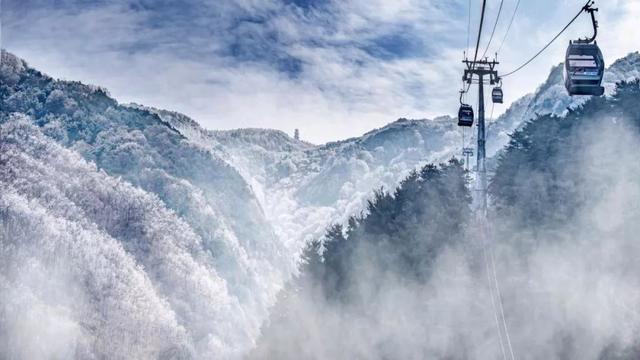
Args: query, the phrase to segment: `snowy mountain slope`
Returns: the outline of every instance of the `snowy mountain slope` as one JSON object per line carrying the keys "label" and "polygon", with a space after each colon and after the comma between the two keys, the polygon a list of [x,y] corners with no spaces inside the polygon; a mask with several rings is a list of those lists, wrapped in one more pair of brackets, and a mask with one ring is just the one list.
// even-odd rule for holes
{"label": "snowy mountain slope", "polygon": [[[160,276],[176,284],[177,296],[193,293],[193,300],[179,297],[169,304],[170,308],[181,316],[179,325],[187,329],[187,336],[196,353],[203,354],[212,351],[227,357],[251,346],[261,323],[282,284],[295,267],[295,263],[276,236],[251,188],[237,171],[215,153],[192,144],[168,124],[149,111],[120,106],[102,89],[73,82],[56,81],[27,66],[25,62],[3,51],[0,72],[0,124],[10,123],[14,113],[22,113],[50,140],[80,155],[97,166],[98,171],[131,184],[142,191],[155,194],[163,206],[176,216],[158,218],[168,235],[190,234],[191,246],[199,246],[198,261],[206,263],[207,267],[199,266],[182,275],[174,275],[169,268],[159,268]],[[99,207],[82,208],[88,218],[85,222],[101,229],[104,225],[92,217],[113,216],[112,210],[120,216],[108,221],[114,228],[110,236],[123,245],[126,253],[132,255],[139,251],[150,252],[171,250],[160,242],[167,234],[146,228],[141,223],[155,220],[135,211],[138,201],[133,194],[131,199],[122,194],[124,210]],[[42,201],[41,211],[54,211],[58,203],[68,200],[46,199],[38,188],[24,188],[20,196]],[[19,163],[13,162],[1,180],[12,191],[16,191],[17,184],[41,181],[27,176],[28,170],[14,183],[12,167],[18,167]],[[66,177],[62,170],[43,174],[43,179],[77,181],[76,177],[91,177],[83,172],[72,172]],[[90,190],[74,189],[74,201],[90,207],[94,199]],[[148,263],[133,255],[134,263],[144,267],[143,273],[148,276],[160,260]],[[135,236],[123,239],[117,226],[133,227]],[[206,291],[209,298],[219,297],[225,301],[199,301],[197,291]],[[207,281],[199,281],[197,276],[217,278],[218,286],[206,288]],[[186,267],[180,261],[166,260],[179,268]],[[2,244],[15,234],[4,232]],[[48,228],[43,228],[41,236],[46,237]],[[69,163],[74,164],[80,158],[70,158]],[[19,148],[18,152],[28,152],[29,148]],[[47,151],[60,151],[55,146]],[[80,325],[81,331],[90,331]],[[191,284],[191,279],[201,282]],[[45,164],[50,160],[38,160]],[[61,166],[71,169],[71,165]]]}
{"label": "snowy mountain slope", "polygon": [[[219,149],[248,181],[258,196],[268,217],[281,238],[287,239],[293,252],[308,240],[321,235],[327,223],[344,221],[347,214],[360,212],[372,190],[379,187],[392,188],[413,169],[426,162],[441,162],[458,155],[462,144],[462,131],[455,126],[455,119],[443,117],[432,120],[400,120],[356,138],[317,146],[298,143],[281,133],[241,129],[230,132],[213,132],[200,129],[195,122],[176,116],[159,113],[162,118],[191,140],[202,145]],[[563,83],[562,65],[552,68],[548,79],[533,93],[525,96],[513,103],[505,113],[488,125],[488,156],[493,157],[508,143],[510,134],[528,120],[547,113],[563,115],[568,107],[580,106],[586,97],[571,97],[566,94]],[[640,55],[636,52],[614,62],[607,70],[604,82],[608,95],[612,92],[616,82],[637,78],[640,73]],[[475,133],[467,130],[467,144],[475,145]]]}
{"label": "snowy mountain slope", "polygon": [[[9,168],[23,166],[20,161],[41,163],[40,167],[21,171],[17,175],[8,170],[0,176],[8,195],[2,199],[3,212],[27,224],[47,222],[81,222],[88,235],[122,248],[118,256],[128,260],[143,289],[149,282],[159,300],[146,300],[152,320],[142,317],[136,321],[156,321],[167,340],[166,348],[156,343],[140,347],[141,358],[166,352],[205,354],[212,351],[224,358],[236,357],[251,346],[281,286],[295,271],[303,246],[310,240],[321,237],[329,223],[341,222],[363,210],[374,189],[381,187],[392,189],[412,170],[425,163],[445,161],[460,151],[462,134],[450,116],[429,120],[400,120],[356,138],[317,146],[293,139],[277,130],[247,129],[209,132],[182,114],[135,105],[120,105],[103,89],[74,82],[56,81],[27,66],[25,62],[3,51],[0,72],[0,122],[12,137],[17,129],[29,128],[27,139],[38,139],[50,149],[68,154],[66,161],[44,158],[39,153],[30,156],[37,160],[13,159]],[[519,100],[489,128],[497,138],[520,126],[528,114],[565,109],[553,96],[561,97],[561,79],[553,75],[538,91]],[[28,173],[41,171],[45,179],[54,178],[55,189],[65,189],[64,183],[100,177],[90,184],[129,184],[122,194],[104,196],[122,198],[124,208],[91,206],[93,193],[86,186],[69,188],[80,195],[63,194],[48,201]],[[166,258],[148,263],[146,252],[165,250],[177,246],[176,256],[215,280],[204,295],[185,300],[186,290],[172,298],[163,292],[181,276],[188,277],[181,262],[176,270],[165,264]],[[83,350],[100,352],[100,337],[91,323],[68,321],[68,331],[73,339],[83,338]],[[611,66],[609,81],[637,76],[640,62],[637,52]],[[47,298],[33,287],[13,291],[2,300],[2,306],[19,303],[22,297]],[[161,207],[155,220],[128,209],[141,202],[148,208]],[[31,239],[46,238],[58,228],[32,225]],[[32,126],[16,125],[13,112],[26,114]],[[77,164],[80,155],[96,168],[80,171],[72,166],[93,167]],[[109,220],[101,219],[113,209],[128,215]],[[52,243],[78,244],[78,238],[53,238]],[[66,203],[72,203],[81,216],[57,208]],[[5,288],[14,288],[21,279],[4,277]],[[52,161],[63,164],[46,173],[42,164]],[[149,233],[152,220],[162,223],[162,231]],[[83,315],[102,309],[103,304],[94,304]],[[33,261],[41,264],[48,255],[38,253]],[[34,142],[14,151],[28,153]],[[93,290],[80,287],[74,291],[92,295]],[[26,200],[35,207],[24,210],[20,204]],[[181,243],[160,236],[165,231]],[[129,344],[124,341],[117,346],[134,347],[142,343]],[[136,228],[135,236],[128,235],[128,228]],[[91,272],[91,264],[86,263],[83,272]],[[181,289],[197,286],[187,281]],[[59,275],[66,279],[81,272]],[[28,326],[14,319],[15,327]],[[38,299],[47,309],[53,305]],[[99,318],[100,326],[111,326]],[[170,313],[163,318],[152,314]],[[32,250],[24,248],[25,257]]]}
{"label": "snowy mountain slope", "polygon": [[[216,274],[214,258],[194,231],[153,196],[99,170],[76,154],[56,144],[23,117],[2,124],[0,139],[2,146],[1,198],[3,223],[9,231],[9,236],[3,238],[3,287],[13,289],[9,301],[26,295],[46,312],[45,320],[55,326],[57,321],[63,321],[74,330],[73,336],[84,338],[93,354],[113,356],[119,352],[126,358],[129,351],[143,351],[140,356],[147,357],[168,352],[187,355],[194,350],[221,352],[223,345],[243,343],[242,334],[224,331],[220,325],[225,323],[236,328],[246,327],[239,304],[229,293],[225,281]],[[43,272],[39,277],[51,272],[54,281],[70,286],[57,289],[60,293],[51,298],[31,272],[31,267]],[[11,328],[27,326],[23,317],[15,317],[12,323],[4,324],[7,335],[18,342],[6,341],[8,349],[22,341],[22,333],[14,334]],[[13,304],[29,311],[38,311],[25,304]]]}
{"label": "snowy mountain slope", "polygon": [[442,118],[433,121],[427,120],[399,120],[380,129],[375,130],[359,138],[324,145],[302,152],[287,154],[281,157],[273,167],[278,170],[270,186],[269,194],[274,197],[267,208],[275,214],[282,214],[293,222],[286,231],[291,231],[286,235],[304,234],[308,240],[323,233],[328,222],[345,222],[348,215],[362,211],[373,190],[382,187],[389,189],[394,188],[410,171],[427,162],[444,160],[454,150],[447,147],[459,137],[458,132],[450,118]]}
{"label": "snowy mountain slope", "polygon": [[[157,111],[159,116],[192,141],[202,146],[214,149],[236,167],[258,195],[267,215],[279,236],[293,242],[290,250],[295,252],[305,241],[321,235],[327,223],[345,221],[347,214],[360,212],[372,190],[380,187],[393,188],[413,169],[427,162],[441,162],[458,155],[462,144],[462,132],[455,124],[455,120],[447,116],[429,120],[400,120],[356,138],[315,146],[296,141],[280,132],[269,130],[241,129],[228,132],[203,130],[194,121],[179,114]],[[548,78],[536,91],[514,102],[505,113],[490,123],[487,132],[489,137],[487,155],[493,156],[508,143],[510,134],[528,120],[540,115],[550,113],[562,115],[568,106],[578,106],[585,101],[585,97],[571,97],[566,94],[563,83],[562,65],[552,68]],[[633,53],[609,66],[604,82],[609,95],[617,81],[635,78],[640,72],[640,54]],[[475,133],[467,130],[467,144],[475,145]]]}
{"label": "snowy mountain slope", "polygon": [[202,129],[193,121],[179,114],[150,109],[194,143],[209,149],[228,159],[251,185],[260,200],[268,218],[273,225],[279,238],[285,239],[291,253],[297,258],[302,248],[308,241],[322,236],[327,225],[333,222],[345,221],[349,215],[361,211],[374,190],[381,187],[392,189],[412,170],[427,162],[445,161],[457,150],[460,134],[453,119],[445,116],[434,120],[410,120],[402,119],[356,138],[316,146],[293,139],[278,131],[270,130],[244,129],[229,131],[207,131]]}
{"label": "snowy mountain slope", "polygon": [[[567,94],[564,85],[564,65],[560,64],[552,68],[546,81],[533,93],[525,96],[513,103],[505,113],[493,121],[487,128],[488,144],[487,155],[492,156],[507,144],[511,133],[527,121],[535,118],[540,115],[552,114],[562,116],[566,114],[568,108],[574,108],[583,104],[590,97],[586,96],[576,96],[572,97]],[[610,96],[615,89],[615,84],[621,81],[629,81],[640,77],[640,52],[629,53],[626,57],[614,61],[606,70],[603,80],[606,96]]]}

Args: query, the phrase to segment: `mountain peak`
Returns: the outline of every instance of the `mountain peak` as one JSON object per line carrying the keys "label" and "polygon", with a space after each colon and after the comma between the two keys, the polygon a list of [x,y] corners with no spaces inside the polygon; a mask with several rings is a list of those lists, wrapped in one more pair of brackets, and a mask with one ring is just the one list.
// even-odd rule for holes
{"label": "mountain peak", "polygon": [[605,73],[604,80],[603,82],[607,83],[606,87],[608,92],[614,91],[615,87],[615,83],[622,81],[629,81],[640,77],[640,53],[636,51],[628,54],[628,55],[615,61]]}
{"label": "mountain peak", "polygon": [[0,49],[0,78],[6,81],[16,81],[18,76],[22,73],[28,68],[28,64],[20,58],[10,53],[3,49]]}
{"label": "mountain peak", "polygon": [[285,151],[304,150],[313,147],[312,144],[299,140],[293,138],[288,134],[283,131],[275,129],[255,128],[239,128],[241,129],[223,130],[212,130],[208,132],[214,139],[220,143],[228,146],[232,144],[238,144],[258,146],[270,151]]}
{"label": "mountain peak", "polygon": [[612,63],[612,67],[617,66],[619,64],[621,64],[640,63],[640,52],[636,51],[628,54],[625,57],[618,59]]}

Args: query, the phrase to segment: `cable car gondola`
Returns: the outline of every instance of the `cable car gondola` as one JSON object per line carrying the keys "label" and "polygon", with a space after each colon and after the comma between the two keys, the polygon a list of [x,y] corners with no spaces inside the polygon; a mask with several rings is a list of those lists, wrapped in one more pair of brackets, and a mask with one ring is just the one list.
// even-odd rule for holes
{"label": "cable car gondola", "polygon": [[470,105],[463,103],[463,97],[467,90],[460,90],[460,106],[458,114],[458,126],[463,127],[472,127],[474,120],[474,114],[473,109]]}
{"label": "cable car gondola", "polygon": [[473,125],[474,119],[474,114],[473,110],[471,106],[467,104],[461,104],[458,114],[458,126],[465,127],[470,127]]}
{"label": "cable car gondola", "polygon": [[587,5],[582,9],[590,13],[594,30],[594,35],[590,38],[570,41],[566,54],[565,63],[565,87],[570,95],[582,95],[601,96],[604,92],[604,88],[601,84],[603,78],[605,65],[602,53],[595,40],[598,26],[594,13],[597,9]]}
{"label": "cable car gondola", "polygon": [[501,86],[497,86],[493,88],[492,93],[492,102],[502,104],[503,102],[503,92],[501,88]]}
{"label": "cable car gondola", "polygon": [[571,41],[566,53],[565,68],[565,87],[570,95],[585,95],[600,96],[604,94],[604,89],[601,85],[604,73],[604,62],[602,54],[596,43],[587,43],[581,40],[576,41]]}

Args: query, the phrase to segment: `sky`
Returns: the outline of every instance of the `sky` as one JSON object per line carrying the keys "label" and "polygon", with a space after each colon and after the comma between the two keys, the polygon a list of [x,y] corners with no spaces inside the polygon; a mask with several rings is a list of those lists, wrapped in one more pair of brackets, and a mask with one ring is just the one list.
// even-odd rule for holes
{"label": "sky", "polygon": [[[252,127],[280,129],[292,135],[297,127],[303,140],[319,143],[356,136],[402,117],[421,119],[456,114],[461,83],[463,52],[475,46],[482,0],[91,0],[1,0],[1,46],[26,60],[30,65],[56,78],[81,81],[107,88],[112,96],[122,103],[132,102],[185,113],[210,130]],[[498,57],[500,73],[510,71],[525,61],[551,39],[580,9],[585,0],[521,0],[512,27],[504,37],[517,0],[487,0],[485,23],[480,43],[481,53],[486,48],[502,1],[502,10],[487,54],[493,55],[503,42]],[[637,27],[635,21],[640,15],[640,0],[599,0],[599,42],[607,64],[640,48],[634,36]],[[591,26],[588,16],[584,15],[541,56],[524,69],[504,81],[505,105],[496,107],[494,116],[504,111],[509,103],[532,91],[545,80],[551,67],[561,62],[569,39],[590,35]]]}

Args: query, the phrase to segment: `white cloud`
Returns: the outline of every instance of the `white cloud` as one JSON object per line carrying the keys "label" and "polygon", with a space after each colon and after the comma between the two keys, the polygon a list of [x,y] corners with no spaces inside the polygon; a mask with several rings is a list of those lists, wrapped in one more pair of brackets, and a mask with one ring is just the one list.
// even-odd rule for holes
{"label": "white cloud", "polygon": [[[290,132],[300,127],[303,139],[320,142],[353,136],[403,116],[430,117],[455,112],[461,69],[460,59],[466,43],[466,1],[366,1],[358,0],[331,2],[305,10],[273,0],[268,1],[238,0],[231,2],[204,1],[190,3],[182,9],[145,8],[143,1],[123,0],[103,6],[81,6],[71,0],[56,6],[27,7],[11,0],[4,14],[5,46],[52,76],[104,85],[121,102],[132,101],[187,113],[208,128],[271,127]],[[523,3],[500,58],[505,70],[518,65],[553,36],[582,4],[582,0],[557,2],[548,0],[541,3]],[[634,50],[633,39],[617,35],[631,33],[633,20],[639,13],[638,2],[612,1],[603,4],[599,17],[602,28],[600,42],[608,60]],[[573,27],[539,59],[505,83],[505,98],[509,102],[532,90],[545,79],[551,66],[563,60],[563,43],[589,29],[586,19]],[[385,36],[402,36],[418,45],[401,56],[376,56],[366,49],[382,50],[375,41]],[[279,69],[279,58],[300,58],[303,71],[290,76]],[[495,36],[500,40],[514,4],[507,0]],[[484,40],[490,33],[498,4],[489,1]],[[475,42],[478,8],[474,3],[471,42]],[[233,57],[233,48],[246,58]],[[496,108],[497,114],[507,107]]]}

